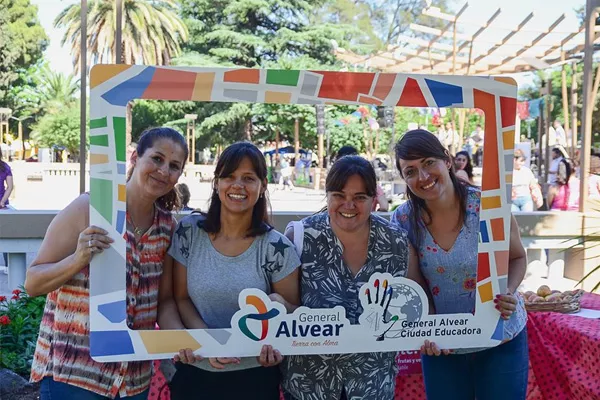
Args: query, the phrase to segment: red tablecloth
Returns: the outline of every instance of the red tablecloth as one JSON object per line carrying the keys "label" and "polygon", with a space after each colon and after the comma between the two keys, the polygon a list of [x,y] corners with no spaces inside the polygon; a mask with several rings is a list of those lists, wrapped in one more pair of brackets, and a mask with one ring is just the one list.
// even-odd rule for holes
{"label": "red tablecloth", "polygon": [[[533,312],[528,314],[528,336],[530,363],[527,400],[600,400],[600,320],[588,319],[560,313]],[[405,374],[414,371],[418,363],[408,361],[403,363],[405,373],[398,376],[396,388],[396,400],[426,400],[422,376],[420,371],[413,374]],[[158,370],[158,362],[155,362],[157,374],[153,377],[149,398],[151,400],[170,400],[170,394],[163,375]],[[600,296],[586,293],[582,298],[581,307],[600,310]]]}

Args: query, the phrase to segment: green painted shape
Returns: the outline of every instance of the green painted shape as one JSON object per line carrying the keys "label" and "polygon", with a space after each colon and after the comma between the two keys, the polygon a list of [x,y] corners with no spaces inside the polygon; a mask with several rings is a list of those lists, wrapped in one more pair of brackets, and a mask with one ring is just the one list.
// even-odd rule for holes
{"label": "green painted shape", "polygon": [[90,136],[90,144],[93,145],[105,147],[108,147],[109,143],[108,139],[108,135],[97,135],[95,136]]}
{"label": "green painted shape", "polygon": [[290,86],[297,86],[299,79],[300,71],[296,70],[267,70],[266,84],[272,84]]}
{"label": "green painted shape", "polygon": [[90,129],[94,129],[103,128],[107,127],[107,119],[106,117],[102,117],[104,118],[94,119],[90,120]]}
{"label": "green painted shape", "polygon": [[113,184],[111,180],[92,178],[90,180],[90,205],[101,215],[113,225],[112,217],[113,205]]}
{"label": "green painted shape", "polygon": [[115,145],[116,159],[117,161],[126,162],[126,119],[122,117],[113,117],[113,126],[115,141]]}

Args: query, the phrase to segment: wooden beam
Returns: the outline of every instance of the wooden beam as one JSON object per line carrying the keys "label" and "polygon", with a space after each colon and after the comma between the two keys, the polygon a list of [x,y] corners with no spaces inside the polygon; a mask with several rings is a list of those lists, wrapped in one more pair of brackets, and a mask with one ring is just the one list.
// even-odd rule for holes
{"label": "wooden beam", "polygon": [[582,134],[582,138],[580,172],[580,194],[579,211],[584,213],[587,209],[587,200],[589,191],[588,184],[588,178],[590,166],[590,157],[592,134],[592,113],[594,106],[592,97],[593,90],[592,86],[593,74],[593,47],[595,20],[596,14],[595,10],[596,0],[586,0],[585,38],[584,61],[583,91]]}
{"label": "wooden beam", "polygon": [[[568,96],[567,89],[567,85],[566,64],[563,64],[561,72],[561,82],[562,103],[563,109],[563,118],[564,128],[566,135],[568,135],[570,123],[569,122]],[[570,151],[571,157],[575,157],[575,148],[571,148]],[[564,62],[565,56],[564,51],[561,51],[561,57]]]}

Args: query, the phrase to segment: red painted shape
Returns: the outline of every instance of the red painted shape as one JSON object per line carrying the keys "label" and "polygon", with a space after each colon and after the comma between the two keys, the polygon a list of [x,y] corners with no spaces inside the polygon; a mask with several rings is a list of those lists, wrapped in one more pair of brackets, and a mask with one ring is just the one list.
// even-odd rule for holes
{"label": "red painted shape", "polygon": [[318,95],[320,98],[350,101],[357,102],[360,95],[369,95],[376,73],[331,72],[325,71],[310,71],[323,76]]}
{"label": "red painted shape", "polygon": [[427,102],[421,90],[417,81],[411,78],[407,78],[406,82],[404,86],[402,94],[397,105],[399,106],[412,107],[428,107]]}

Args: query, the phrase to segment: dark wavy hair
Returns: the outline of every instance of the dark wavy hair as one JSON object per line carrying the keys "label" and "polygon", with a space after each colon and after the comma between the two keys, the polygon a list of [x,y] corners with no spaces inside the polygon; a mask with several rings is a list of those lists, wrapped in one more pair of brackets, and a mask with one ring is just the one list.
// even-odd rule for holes
{"label": "dark wavy hair", "polygon": [[[156,127],[154,128],[149,128],[142,133],[137,144],[136,152],[139,157],[143,156],[147,149],[151,148],[157,140],[164,139],[170,140],[178,145],[184,150],[185,156],[182,167],[182,171],[188,158],[189,153],[186,141],[181,134],[172,128],[164,127]],[[164,210],[171,211],[181,208],[181,203],[177,191],[174,187],[173,189],[156,200],[156,204]],[[127,173],[127,182],[131,177],[134,169],[132,166]]]}
{"label": "dark wavy hair", "polygon": [[[430,157],[450,162],[451,166],[448,172],[460,204],[460,215],[459,220],[463,225],[466,221],[466,216],[468,188],[473,186],[457,178],[454,169],[450,155],[434,134],[426,130],[420,129],[408,131],[399,141],[395,147],[396,166],[404,179],[400,165],[400,160],[416,160]],[[425,201],[417,196],[407,187],[407,192],[408,198],[412,207],[412,224],[417,233],[415,237],[417,244],[417,250],[420,245],[421,236],[420,219],[424,221],[426,225],[430,225],[432,217],[431,213]],[[427,218],[421,218],[423,212]]]}
{"label": "dark wavy hair", "polygon": [[367,195],[372,197],[376,197],[377,187],[376,175],[372,165],[365,158],[355,155],[347,155],[336,160],[333,164],[326,178],[325,187],[327,192],[341,192],[351,176],[358,175],[364,181]]}
{"label": "dark wavy hair", "polygon": [[179,199],[182,207],[184,207],[188,206],[189,200],[190,202],[191,194],[189,188],[185,183],[180,183],[175,186],[175,188],[179,196]]}
{"label": "dark wavy hair", "polygon": [[[215,234],[221,231],[221,202],[217,188],[217,182],[219,178],[224,178],[232,174],[237,169],[244,158],[248,158],[252,165],[255,173],[263,184],[267,181],[267,169],[265,157],[255,145],[249,142],[237,142],[227,147],[220,156],[217,163],[213,180],[213,189],[208,210],[206,213],[202,213],[206,219],[204,222],[203,227],[206,232]],[[270,219],[270,204],[266,189],[262,196],[260,196],[253,209],[251,224],[250,228],[247,234],[248,237],[255,237],[263,234],[273,229]]]}
{"label": "dark wavy hair", "polygon": [[464,169],[464,170],[467,174],[469,179],[472,181],[474,176],[473,173],[473,167],[470,155],[467,151],[460,151],[456,153],[455,158],[461,155],[465,156],[467,160],[467,163]]}

